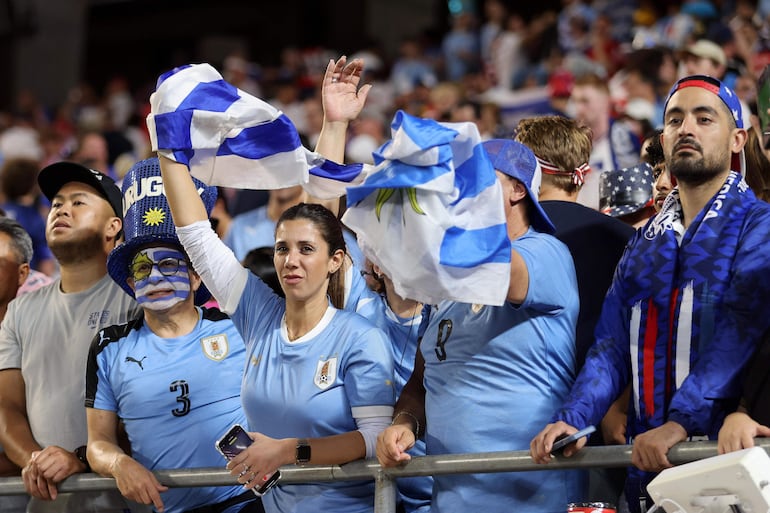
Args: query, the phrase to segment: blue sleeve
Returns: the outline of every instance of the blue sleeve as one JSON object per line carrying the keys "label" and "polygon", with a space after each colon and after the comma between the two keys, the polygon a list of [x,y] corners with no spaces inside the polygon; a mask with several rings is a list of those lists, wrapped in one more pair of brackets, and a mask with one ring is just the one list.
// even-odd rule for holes
{"label": "blue sleeve", "polygon": [[728,288],[725,293],[721,316],[716,319],[713,338],[709,346],[702,351],[697,362],[673,397],[669,410],[669,419],[681,424],[690,434],[715,434],[725,412],[714,403],[721,400],[736,400],[740,397],[742,380],[746,366],[763,335],[770,327],[770,315],[766,314],[770,300],[770,229],[770,217],[758,216],[747,228],[749,234],[741,244],[735,259]]}
{"label": "blue sleeve", "polygon": [[556,313],[574,305],[577,309],[578,296],[576,276],[572,258],[565,246],[557,239],[545,234],[537,234],[533,236],[526,236],[512,241],[511,246],[522,258],[526,264],[529,280],[527,295],[524,301],[519,307],[524,307],[546,313]]}
{"label": "blue sleeve", "polygon": [[372,325],[370,329],[357,330],[358,334],[350,347],[350,354],[346,359],[344,374],[345,392],[351,407],[376,406],[386,405],[391,407],[395,402],[395,395],[393,383],[394,377],[394,368],[392,352],[390,348],[390,342],[384,332]]}

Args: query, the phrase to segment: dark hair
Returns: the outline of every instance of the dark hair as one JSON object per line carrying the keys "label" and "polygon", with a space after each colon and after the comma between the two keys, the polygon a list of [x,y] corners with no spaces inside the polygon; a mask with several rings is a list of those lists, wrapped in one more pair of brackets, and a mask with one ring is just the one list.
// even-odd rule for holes
{"label": "dark hair", "polygon": [[[334,214],[322,205],[309,203],[299,203],[283,212],[276,224],[276,229],[285,221],[306,219],[314,224],[329,247],[329,256],[332,256],[338,249],[347,252],[341,224]],[[334,306],[340,310],[344,305],[344,292],[345,288],[344,271],[340,268],[330,276],[328,294]]]}
{"label": "dark hair", "polygon": [[11,241],[11,245],[15,254],[19,265],[30,262],[33,256],[33,244],[30,236],[26,230],[16,221],[7,217],[0,217],[0,233],[4,233],[8,235]]}
{"label": "dark hair", "polygon": [[746,165],[745,180],[749,186],[758,198],[764,201],[770,201],[770,162],[765,155],[762,149],[762,144],[759,136],[752,126],[747,130],[748,138],[744,147],[745,153]]}
{"label": "dark hair", "polygon": [[254,274],[260,277],[262,281],[273,289],[275,293],[282,297],[286,297],[281,287],[273,261],[274,251],[274,247],[259,247],[249,251],[244,258],[242,264]]}
{"label": "dark hair", "polygon": [[654,167],[661,163],[665,162],[664,154],[660,137],[663,131],[662,129],[656,129],[646,134],[644,141],[650,140],[650,142],[645,149],[645,154],[642,156],[642,160]]}
{"label": "dark hair", "polygon": [[3,165],[0,174],[0,188],[8,201],[15,201],[22,196],[33,191],[37,184],[37,176],[40,169],[36,161],[28,159],[18,158],[7,160]]}

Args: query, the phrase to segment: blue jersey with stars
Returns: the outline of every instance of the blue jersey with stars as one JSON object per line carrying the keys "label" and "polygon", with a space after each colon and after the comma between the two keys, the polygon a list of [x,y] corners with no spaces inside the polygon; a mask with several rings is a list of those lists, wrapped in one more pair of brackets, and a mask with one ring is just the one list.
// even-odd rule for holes
{"label": "blue jersey with stars", "polygon": [[[222,467],[226,462],[215,448],[215,442],[235,423],[245,424],[246,420],[241,406],[240,389],[246,351],[240,336],[229,317],[215,309],[199,309],[200,319],[191,334],[176,338],[160,338],[147,327],[142,317],[127,324],[105,328],[94,338],[89,354],[86,381],[86,407],[115,412],[124,422],[131,446],[133,458],[150,470],[159,469]],[[241,486],[217,486],[213,487],[171,488],[161,494],[166,513],[174,513],[220,502],[244,492]]]}
{"label": "blue jersey with stars", "polygon": [[[529,276],[527,296],[521,305],[507,303],[500,307],[444,302],[432,313],[420,346],[425,362],[424,376],[427,454],[449,454],[500,451],[528,450],[530,441],[563,403],[575,378],[575,328],[579,305],[574,265],[566,247],[554,237],[531,230],[512,242],[512,247],[525,261]],[[537,471],[495,474],[439,475],[434,477],[432,512],[451,513],[468,511],[562,513],[568,503],[580,499],[581,475],[576,471]]]}
{"label": "blue jersey with stars", "polygon": [[[300,437],[312,438],[329,436],[357,430],[354,417],[381,416],[384,405],[389,416],[394,401],[393,368],[390,344],[384,333],[358,314],[329,307],[323,319],[307,334],[292,342],[288,341],[284,324],[285,302],[255,276],[251,274],[232,319],[247,345],[248,359],[243,383],[242,398],[250,429],[275,438]],[[374,503],[372,482],[340,481],[339,482],[279,485],[262,498],[267,512],[332,512],[339,513],[372,512]]]}

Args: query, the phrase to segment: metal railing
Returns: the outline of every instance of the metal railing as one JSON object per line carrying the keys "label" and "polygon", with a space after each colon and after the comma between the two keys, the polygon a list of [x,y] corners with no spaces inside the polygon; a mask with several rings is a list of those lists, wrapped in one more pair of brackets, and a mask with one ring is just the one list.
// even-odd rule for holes
{"label": "metal railing", "polygon": [[[394,513],[396,504],[396,479],[403,477],[466,473],[490,473],[558,469],[596,468],[603,467],[623,467],[631,464],[631,445],[619,446],[596,446],[586,447],[570,458],[557,456],[547,465],[537,465],[531,459],[528,451],[514,451],[428,456],[414,458],[403,466],[395,468],[383,468],[374,460],[361,460],[342,465],[315,466],[301,467],[289,466],[281,468],[280,483],[325,482],[330,481],[375,479],[375,513]],[[164,470],[153,471],[163,485],[171,487],[225,486],[234,484],[233,477],[221,467],[211,468]],[[668,454],[669,461],[676,465],[715,456],[717,452],[717,443],[712,441],[683,442],[672,447]],[[115,480],[94,474],[76,474],[59,484],[59,492],[98,491],[116,489]],[[25,494],[21,477],[0,478],[0,496]],[[770,452],[770,439],[756,438],[755,444]]]}

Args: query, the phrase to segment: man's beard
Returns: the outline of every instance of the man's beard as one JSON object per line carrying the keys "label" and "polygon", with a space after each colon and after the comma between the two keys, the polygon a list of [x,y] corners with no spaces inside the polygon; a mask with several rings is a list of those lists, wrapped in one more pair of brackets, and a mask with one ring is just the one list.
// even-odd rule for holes
{"label": "man's beard", "polygon": [[729,154],[721,153],[717,155],[713,155],[708,159],[701,154],[696,156],[693,150],[690,156],[677,156],[675,152],[669,158],[669,170],[671,174],[678,181],[691,186],[697,186],[705,184],[709,182],[729,169],[730,159]]}
{"label": "man's beard", "polygon": [[103,253],[104,249],[104,242],[102,234],[94,232],[89,232],[78,238],[59,242],[48,243],[50,248],[60,264],[76,264],[90,260],[94,255]]}

